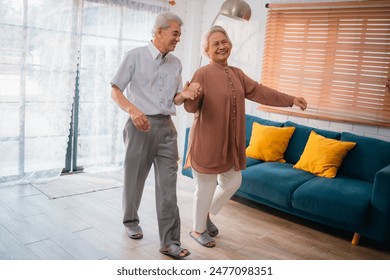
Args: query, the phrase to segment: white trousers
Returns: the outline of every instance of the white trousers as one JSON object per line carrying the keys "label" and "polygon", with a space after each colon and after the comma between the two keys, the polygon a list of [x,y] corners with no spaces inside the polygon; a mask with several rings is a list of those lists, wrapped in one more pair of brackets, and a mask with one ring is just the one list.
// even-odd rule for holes
{"label": "white trousers", "polygon": [[235,193],[240,186],[242,180],[241,171],[235,171],[233,168],[226,172],[221,174],[208,174],[200,173],[192,169],[193,176],[195,180],[195,188],[193,204],[193,229],[197,232],[205,232],[208,213],[216,215]]}

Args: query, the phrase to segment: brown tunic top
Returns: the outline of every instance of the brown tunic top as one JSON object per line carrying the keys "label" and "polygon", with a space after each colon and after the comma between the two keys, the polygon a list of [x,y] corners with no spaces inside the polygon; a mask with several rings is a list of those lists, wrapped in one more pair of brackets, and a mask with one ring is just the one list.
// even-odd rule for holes
{"label": "brown tunic top", "polygon": [[238,68],[230,66],[225,66],[215,63],[211,63],[200,68],[195,72],[191,82],[196,82],[200,83],[202,90],[200,97],[195,100],[186,99],[184,103],[185,110],[194,114],[194,121],[190,131],[188,152],[185,168],[190,166],[200,173],[213,174],[219,174],[228,171],[234,166],[235,170],[244,170],[246,165],[245,120],[245,98],[266,105],[284,107],[292,106],[294,97],[280,92],[262,85],[245,75],[243,71]]}

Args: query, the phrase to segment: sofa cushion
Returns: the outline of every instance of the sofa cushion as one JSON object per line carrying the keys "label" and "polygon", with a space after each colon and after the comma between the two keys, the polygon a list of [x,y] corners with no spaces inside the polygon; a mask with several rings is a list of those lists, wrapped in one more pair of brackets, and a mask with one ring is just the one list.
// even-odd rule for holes
{"label": "sofa cushion", "polygon": [[254,122],[253,124],[252,133],[249,145],[246,149],[246,153],[247,157],[251,157],[257,159],[265,161],[272,161],[285,162],[284,157],[284,153],[286,149],[290,139],[296,127],[279,127],[262,125],[258,123]]}
{"label": "sofa cushion", "polygon": [[311,131],[309,138],[300,159],[293,167],[307,171],[317,176],[320,176],[328,178],[335,178],[337,171],[346,155],[356,144],[355,142],[342,141],[328,138],[322,136],[313,131]]}
{"label": "sofa cushion", "polygon": [[276,162],[265,162],[263,163],[248,167],[247,169],[242,171],[242,183],[240,189],[240,191],[253,195],[285,207],[291,207],[291,196],[297,187],[315,176],[307,172],[292,168],[292,164]]}
{"label": "sofa cushion", "polygon": [[252,129],[253,123],[254,122],[264,125],[271,126],[282,127],[284,123],[263,119],[259,117],[248,115],[246,115],[246,148],[249,144],[252,133]]}
{"label": "sofa cushion", "polygon": [[339,176],[332,179],[321,177],[316,177],[297,188],[292,197],[292,207],[315,215],[349,225],[360,226],[366,223],[370,211],[372,186],[372,183],[360,180],[356,180],[345,176]]}
{"label": "sofa cushion", "polygon": [[246,167],[247,167],[258,164],[263,162],[262,160],[256,159],[250,157],[246,157]]}
{"label": "sofa cushion", "polygon": [[351,177],[368,181],[373,182],[376,173],[387,165],[390,165],[390,142],[385,141],[378,139],[363,136],[359,136],[348,132],[343,132],[341,135],[341,140],[346,141],[352,141],[357,143],[353,150],[350,151],[344,160],[340,168],[340,174],[344,174]]}
{"label": "sofa cushion", "polygon": [[340,133],[326,130],[319,129],[302,125],[289,121],[288,121],[283,125],[287,127],[293,126],[296,128],[290,140],[284,156],[285,162],[296,164],[300,158],[300,157],[303,152],[311,131],[313,130],[319,134],[327,138],[336,139],[340,139]]}

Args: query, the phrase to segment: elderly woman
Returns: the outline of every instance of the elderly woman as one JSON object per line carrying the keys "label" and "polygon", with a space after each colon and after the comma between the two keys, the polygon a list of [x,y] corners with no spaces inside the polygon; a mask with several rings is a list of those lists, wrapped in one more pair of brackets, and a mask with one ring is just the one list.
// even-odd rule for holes
{"label": "elderly woman", "polygon": [[198,69],[193,75],[192,82],[198,82],[201,86],[201,91],[198,97],[193,100],[189,99],[184,101],[184,106],[187,112],[194,113],[194,120],[191,128],[186,168],[191,166],[195,181],[195,186],[193,212],[193,229],[190,233],[191,237],[205,247],[215,247],[215,241],[212,237],[218,235],[218,229],[210,219],[209,214],[216,215],[238,189],[241,183],[241,170],[245,169],[246,164],[245,125],[245,98],[265,105],[285,107],[296,105],[303,110],[307,107],[305,99],[288,95],[267,87],[253,80],[238,68],[228,65],[227,61],[231,52],[232,44],[226,31],[221,26],[214,26],[203,36],[201,48],[204,54],[210,58],[210,63]]}

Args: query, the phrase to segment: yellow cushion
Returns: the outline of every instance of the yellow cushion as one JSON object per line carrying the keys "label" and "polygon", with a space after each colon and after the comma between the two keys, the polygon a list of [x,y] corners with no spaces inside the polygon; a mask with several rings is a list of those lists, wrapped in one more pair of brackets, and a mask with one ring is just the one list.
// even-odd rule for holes
{"label": "yellow cushion", "polygon": [[258,159],[265,161],[274,161],[285,162],[284,157],[284,153],[286,150],[290,139],[296,127],[283,127],[267,126],[254,122],[252,128],[252,132],[250,142],[246,150],[246,155],[253,158]]}
{"label": "yellow cushion", "polygon": [[318,134],[314,131],[311,131],[304,150],[298,162],[292,167],[307,171],[317,176],[329,178],[334,178],[344,158],[347,154],[357,143],[351,142],[341,141],[324,137]]}

